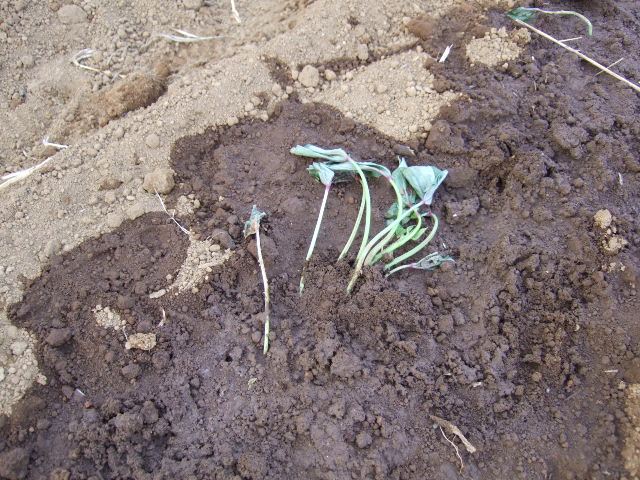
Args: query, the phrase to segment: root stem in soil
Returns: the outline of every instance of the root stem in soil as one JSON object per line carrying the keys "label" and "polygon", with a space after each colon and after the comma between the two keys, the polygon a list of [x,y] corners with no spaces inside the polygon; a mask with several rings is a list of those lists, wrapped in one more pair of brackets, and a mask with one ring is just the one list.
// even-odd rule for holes
{"label": "root stem in soil", "polygon": [[245,223],[244,234],[245,238],[253,234],[256,238],[257,259],[261,273],[263,285],[264,303],[265,304],[264,313],[265,319],[263,353],[267,354],[269,347],[270,317],[270,304],[269,285],[261,249],[260,232],[260,219],[265,216],[265,213],[258,210],[254,204],[249,220]]}

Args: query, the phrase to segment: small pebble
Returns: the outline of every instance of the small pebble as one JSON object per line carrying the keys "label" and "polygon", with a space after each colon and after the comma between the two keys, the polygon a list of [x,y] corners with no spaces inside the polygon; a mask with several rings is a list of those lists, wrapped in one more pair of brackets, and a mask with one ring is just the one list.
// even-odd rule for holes
{"label": "small pebble", "polygon": [[34,66],[35,64],[34,57],[31,55],[25,55],[20,58],[20,65],[25,68],[30,68]]}
{"label": "small pebble", "polygon": [[327,69],[324,71],[324,75],[326,79],[326,80],[331,81],[335,80],[337,77],[337,76],[335,72],[329,69]]}
{"label": "small pebble", "polygon": [[154,133],[148,135],[145,139],[145,143],[147,147],[152,148],[154,149],[159,147],[160,145],[160,139],[158,135]]}
{"label": "small pebble", "polygon": [[124,219],[122,215],[118,213],[111,213],[107,215],[105,222],[107,226],[108,227],[114,229],[120,226],[122,222]]}
{"label": "small pebble", "polygon": [[119,139],[123,138],[124,134],[124,130],[123,127],[118,127],[114,130],[113,134],[113,138],[115,139]]}
{"label": "small pebble", "polygon": [[203,0],[183,0],[183,4],[186,9],[189,9],[196,10],[202,7],[203,3]]}
{"label": "small pebble", "polygon": [[139,217],[143,215],[145,212],[145,208],[143,204],[139,202],[130,206],[126,211],[127,216],[130,220],[134,220]]}
{"label": "small pebble", "polygon": [[68,4],[62,6],[57,12],[58,18],[62,24],[76,24],[83,23],[87,20],[87,16],[83,9],[76,5]]}
{"label": "small pebble", "polygon": [[314,67],[310,65],[306,65],[300,73],[298,79],[303,86],[308,87],[317,87],[320,81],[319,71]]}
{"label": "small pebble", "polygon": [[369,57],[369,53],[368,48],[366,44],[359,44],[357,47],[356,51],[356,55],[359,60],[364,61],[368,60]]}
{"label": "small pebble", "polygon": [[171,192],[175,185],[173,169],[168,168],[159,168],[145,175],[143,185],[144,190],[150,193],[155,193],[156,191],[161,194],[167,194]]}

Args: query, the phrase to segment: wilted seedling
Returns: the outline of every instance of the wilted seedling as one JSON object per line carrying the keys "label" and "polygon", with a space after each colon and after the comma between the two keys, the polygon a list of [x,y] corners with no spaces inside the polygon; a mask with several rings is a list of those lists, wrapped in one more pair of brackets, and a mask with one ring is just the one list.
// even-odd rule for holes
{"label": "wilted seedling", "polygon": [[[455,263],[454,259],[449,256],[443,257],[437,252],[433,252],[420,260],[416,262],[403,265],[395,268],[391,270],[387,273],[387,277],[396,272],[407,268],[423,270],[433,270],[444,262],[447,261]],[[389,269],[389,264],[384,266]]]}
{"label": "wilted seedling", "polygon": [[[438,219],[432,212],[420,213],[421,206],[430,207],[435,192],[448,173],[433,166],[408,166],[405,160],[401,158],[398,168],[392,173],[385,167],[373,162],[356,162],[342,149],[327,150],[313,145],[293,147],[291,153],[307,157],[325,159],[324,163],[314,162],[308,170],[312,176],[325,185],[325,191],[318,219],[303,269],[300,285],[300,294],[304,288],[304,274],[316,242],[330,188],[337,181],[349,180],[359,175],[362,185],[362,199],[358,215],[349,239],[339,257],[339,261],[347,254],[358,232],[363,215],[365,216],[365,226],[362,244],[356,257],[354,273],[347,288],[349,294],[360,275],[364,265],[373,265],[386,256],[391,254],[411,241],[420,243],[384,266],[388,270],[422,250],[432,239],[438,229]],[[388,222],[385,228],[369,241],[368,239],[371,217],[371,201],[367,177],[384,177],[391,185],[396,196],[396,201],[387,213]],[[449,259],[436,253],[417,262],[393,269],[389,274],[405,268],[430,269]],[[431,218],[433,223],[430,234],[423,238],[428,228],[422,227],[423,217]],[[408,225],[412,218],[417,221],[415,225]],[[388,246],[395,236],[397,240]]]}
{"label": "wilted seedling", "polygon": [[507,12],[507,16],[515,20],[519,20],[525,22],[529,22],[535,19],[539,13],[550,15],[568,15],[577,17],[586,23],[589,37],[593,34],[593,28],[592,24],[588,18],[578,12],[565,10],[553,11],[530,7],[519,7]]}
{"label": "wilted seedling", "polygon": [[[432,166],[418,166],[404,167],[401,162],[399,169],[407,185],[402,185],[405,190],[410,186],[416,194],[415,198],[420,200],[401,213],[369,242],[365,248],[363,255],[357,258],[355,270],[347,288],[347,293],[350,293],[360,275],[365,264],[372,265],[376,260],[377,255],[393,237],[404,220],[418,214],[421,207],[430,207],[435,192],[449,173]],[[424,248],[434,236],[438,226],[438,220],[436,215],[429,211],[429,215],[433,220],[433,226],[430,234],[415,247],[385,266],[385,270],[410,257]],[[415,238],[417,231],[403,234]],[[394,181],[401,182],[399,174],[397,173]],[[408,201],[413,201],[414,197],[407,193]],[[400,204],[397,208],[400,212]]]}
{"label": "wilted seedling", "polygon": [[251,235],[255,235],[256,241],[256,247],[259,267],[262,275],[264,298],[265,307],[264,311],[265,319],[263,353],[266,354],[268,350],[269,346],[270,316],[270,303],[269,286],[261,250],[260,233],[260,221],[266,214],[258,210],[254,204],[249,220],[245,224],[244,231],[243,231],[245,238]]}
{"label": "wilted seedling", "polygon": [[318,235],[326,206],[327,199],[332,185],[334,181],[335,174],[332,170],[322,163],[314,162],[307,170],[311,175],[314,178],[325,185],[325,189],[318,217],[302,271],[299,287],[299,294],[302,295],[304,288],[304,277],[307,267],[312,255]]}

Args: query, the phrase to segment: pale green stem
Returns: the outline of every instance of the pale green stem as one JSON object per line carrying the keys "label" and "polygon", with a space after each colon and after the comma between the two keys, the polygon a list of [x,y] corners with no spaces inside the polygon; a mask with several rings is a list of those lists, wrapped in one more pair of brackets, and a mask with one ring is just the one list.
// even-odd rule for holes
{"label": "pale green stem", "polygon": [[[370,231],[371,213],[371,205],[369,189],[367,179],[359,165],[348,155],[344,158],[352,164],[353,164],[361,180],[362,186],[362,190],[361,213],[362,211],[362,204],[364,204],[365,210],[365,223],[362,241],[358,254],[359,257],[367,243]],[[347,253],[356,234],[361,220],[361,214],[360,212],[350,238],[339,258],[339,261]]]}
{"label": "pale green stem", "polygon": [[371,263],[372,264],[376,263],[386,255],[400,248],[410,241],[421,228],[422,226],[422,216],[417,214],[417,224],[408,232],[400,238],[395,242],[376,255]]}
{"label": "pale green stem", "polygon": [[355,284],[361,273],[363,267],[367,252],[382,238],[390,231],[394,231],[401,222],[401,221],[412,213],[417,211],[417,210],[426,203],[423,201],[420,202],[404,212],[401,217],[398,218],[391,223],[374,237],[374,238],[370,240],[365,249],[365,256],[359,256],[359,260],[356,265],[354,273],[347,287],[346,293],[350,294]]}
{"label": "pale green stem", "polygon": [[593,27],[591,21],[585,16],[577,12],[564,10],[556,11],[545,10],[538,8],[520,7],[522,10],[533,11],[551,15],[570,15],[575,16],[582,20],[587,26],[588,31],[588,35],[591,36],[593,32]]}
{"label": "pale green stem", "polygon": [[323,218],[323,215],[326,207],[327,199],[332,185],[332,181],[326,185],[318,217],[315,228],[305,261],[302,271],[299,288],[299,294],[302,295],[304,288],[304,275],[313,252]]}
{"label": "pale green stem", "polygon": [[[402,216],[403,212],[403,203],[402,196],[396,184],[391,176],[386,175],[378,169],[371,167],[367,167],[367,168],[380,174],[386,178],[393,188],[396,195],[396,200],[398,207],[398,211],[396,216],[396,220]],[[382,242],[376,247],[375,251],[373,250],[366,255],[365,262],[366,265],[371,265],[373,257],[376,253],[378,248],[382,248],[392,239],[395,234],[395,230],[389,232]]]}
{"label": "pale green stem", "polygon": [[342,260],[348,252],[357,234],[365,208],[366,204],[366,198],[362,194],[361,202],[357,218],[353,228],[350,236],[338,259],[338,261]]}
{"label": "pale green stem", "polygon": [[416,264],[414,263],[410,263],[395,268],[388,272],[385,276],[385,277],[389,277],[392,274],[404,269],[413,267]]}
{"label": "pale green stem", "polygon": [[385,265],[384,269],[388,269],[412,256],[417,253],[421,250],[431,241],[435,234],[437,230],[439,222],[438,218],[435,214],[431,214],[434,223],[431,231],[427,237],[418,245],[402,255],[396,258],[392,261]]}
{"label": "pale green stem", "polygon": [[[434,252],[426,257],[422,260],[418,262],[409,263],[395,268],[388,272],[384,277],[388,277],[394,273],[402,270],[408,268],[414,268],[425,269],[423,262],[431,257],[438,256],[438,252]],[[449,258],[442,259],[444,258],[439,258],[436,262],[432,264],[432,268],[434,268],[441,264],[444,261],[453,261]]]}

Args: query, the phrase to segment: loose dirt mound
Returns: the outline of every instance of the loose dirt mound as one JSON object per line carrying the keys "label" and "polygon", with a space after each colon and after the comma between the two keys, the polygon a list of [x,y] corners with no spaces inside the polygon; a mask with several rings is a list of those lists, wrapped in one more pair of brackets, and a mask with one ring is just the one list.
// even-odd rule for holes
{"label": "loose dirt mound", "polygon": [[[397,45],[366,22],[383,21],[375,8],[369,18],[359,10],[338,27],[354,33],[347,44],[360,55],[338,60],[330,52],[341,52],[340,30],[331,31],[326,48],[306,57],[296,49],[283,53],[284,37],[278,36],[263,49],[270,56],[259,61],[250,48],[239,54],[256,77],[249,78],[232,58],[227,64],[230,74],[207,70],[248,114],[239,120],[238,109],[226,103],[212,113],[216,125],[178,139],[171,146],[170,162],[176,186],[164,200],[191,234],[187,235],[164,213],[145,213],[146,206],[125,221],[122,212],[139,194],[147,206],[158,200],[143,192],[137,153],[169,146],[147,124],[129,131],[145,134],[146,149],[134,148],[130,134],[122,141],[135,174],[107,175],[95,214],[119,219],[78,245],[47,249],[48,262],[38,278],[23,280],[24,297],[10,306],[0,348],[0,383],[12,395],[36,379],[35,358],[44,375],[0,422],[0,478],[512,478],[638,478],[638,422],[640,371],[637,318],[640,152],[637,94],[534,38],[520,58],[492,68],[468,60],[472,37],[508,41],[497,29],[505,23],[503,15],[489,11],[470,27],[466,8],[410,19],[411,6],[393,3],[417,37],[405,33]],[[351,297],[344,294],[352,264],[335,262],[358,210],[359,185],[343,183],[332,191],[303,298],[296,289],[323,190],[305,171],[308,161],[288,154],[292,145],[309,143],[345,149],[360,160],[374,159],[392,168],[401,154],[412,164],[432,164],[451,172],[435,198],[434,210],[443,221],[432,248],[456,258],[433,272],[402,273],[385,279],[379,267],[367,269]],[[272,284],[272,337],[269,355],[261,355],[262,293],[253,245],[242,237],[242,225],[254,203],[266,212],[263,251]],[[602,42],[620,32],[633,34],[632,12],[601,4],[584,13],[607,29],[581,46],[607,58],[625,41]],[[305,13],[323,25],[335,21],[321,2],[313,2],[289,26],[295,44],[302,42]],[[384,182],[373,182],[374,220],[378,228],[393,197]],[[449,428],[441,431],[431,414],[454,423],[477,450],[470,454]],[[168,79],[167,102],[184,112],[179,100],[193,97]],[[345,106],[316,102],[352,88],[358,95]],[[402,89],[383,75],[386,68],[404,68]],[[639,65],[638,50],[629,53],[623,73],[630,78]],[[385,96],[390,94],[394,121],[382,120]],[[561,39],[556,21],[544,18],[539,25]],[[446,63],[433,60],[450,43],[457,43]],[[29,216],[15,212],[15,225],[22,229]],[[255,85],[259,91],[234,91],[239,83]],[[58,170],[41,182],[49,190]],[[186,130],[183,116],[171,135]],[[54,222],[36,233],[46,237]],[[411,118],[399,118],[404,104]],[[73,150],[65,160],[73,168]]]}

